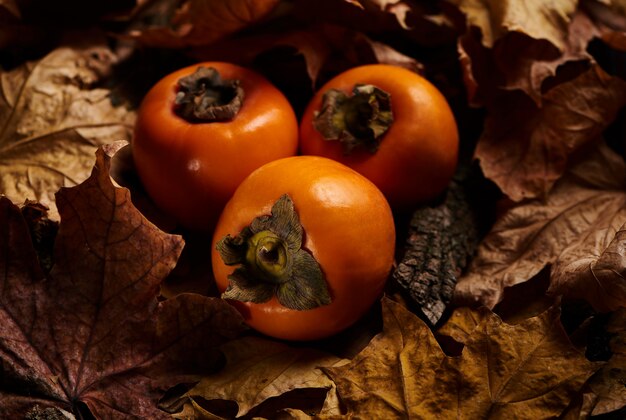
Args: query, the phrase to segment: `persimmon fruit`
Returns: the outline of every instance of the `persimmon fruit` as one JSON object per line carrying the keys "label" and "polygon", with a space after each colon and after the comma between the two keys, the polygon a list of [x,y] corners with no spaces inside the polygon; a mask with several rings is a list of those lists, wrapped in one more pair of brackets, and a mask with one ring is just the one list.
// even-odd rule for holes
{"label": "persimmon fruit", "polygon": [[385,195],[394,209],[409,210],[438,196],[446,188],[456,169],[459,145],[458,132],[454,116],[445,98],[428,80],[406,69],[390,65],[376,64],[356,67],[339,74],[328,82],[316,93],[307,106],[300,123],[300,150],[302,154],[323,156],[341,162],[362,174],[376,184]]}
{"label": "persimmon fruit", "polygon": [[225,62],[204,62],[178,70],[164,77],[147,94],[139,107],[132,144],[132,152],[137,172],[148,194],[159,208],[174,218],[184,228],[211,232],[223,207],[241,181],[254,170],[267,162],[296,154],[298,141],[298,122],[290,104],[284,95],[265,78],[252,70]]}
{"label": "persimmon fruit", "polygon": [[343,164],[326,158],[313,156],[294,156],[268,163],[256,170],[242,182],[224,208],[214,232],[212,258],[214,276],[222,296],[236,307],[250,326],[267,335],[287,340],[312,340],[330,336],[348,327],[362,317],[380,296],[393,263],[395,240],[394,219],[387,200],[372,182]]}

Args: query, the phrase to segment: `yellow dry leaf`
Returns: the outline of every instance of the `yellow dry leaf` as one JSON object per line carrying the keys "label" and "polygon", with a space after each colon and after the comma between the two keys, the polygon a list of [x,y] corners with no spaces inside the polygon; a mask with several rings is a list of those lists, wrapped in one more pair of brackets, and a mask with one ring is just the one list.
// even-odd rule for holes
{"label": "yellow dry leaf", "polygon": [[[200,397],[210,400],[220,399],[234,401],[238,404],[237,417],[243,416],[255,407],[273,397],[277,397],[290,391],[315,388],[333,391],[333,382],[317,367],[332,366],[343,362],[338,357],[313,349],[292,347],[276,341],[250,336],[228,343],[221,349],[227,358],[226,367],[218,373],[206,376],[184,396],[189,398]],[[335,413],[336,399],[331,399],[326,404],[324,412]]]}
{"label": "yellow dry leaf", "polygon": [[427,326],[418,318],[398,303],[385,299],[383,303],[383,332],[374,338],[368,347],[345,366],[323,369],[336,382],[340,398],[346,406],[349,414],[374,418],[545,418],[559,415],[569,404],[572,393],[577,392],[589,376],[599,369],[600,365],[587,361],[571,344],[560,324],[558,311],[551,310],[514,326],[505,324],[494,314],[488,313],[470,334],[460,357],[448,357],[444,355]]}
{"label": "yellow dry leaf", "polygon": [[9,197],[13,202],[20,203],[27,199],[39,201],[50,208],[49,216],[53,219],[59,219],[54,202],[54,194],[59,188],[77,185],[88,177],[93,165],[93,156],[98,146],[118,140],[130,138],[135,114],[122,106],[113,106],[110,90],[96,86],[110,71],[117,58],[109,49],[100,43],[83,48],[62,47],[53,51],[39,61],[26,63],[10,71],[0,71],[0,193]]}

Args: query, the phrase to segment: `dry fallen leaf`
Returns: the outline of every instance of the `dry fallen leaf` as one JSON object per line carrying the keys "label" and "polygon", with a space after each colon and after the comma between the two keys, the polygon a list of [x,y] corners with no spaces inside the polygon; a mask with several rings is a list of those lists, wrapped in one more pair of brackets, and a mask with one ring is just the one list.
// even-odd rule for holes
{"label": "dry fallen leaf", "polygon": [[610,347],[613,354],[611,358],[605,366],[591,378],[589,385],[591,390],[595,395],[597,399],[591,414],[594,416],[613,412],[621,409],[626,406],[626,309],[622,309],[611,314],[611,318],[607,327],[607,332],[612,335]]}
{"label": "dry fallen leaf", "polygon": [[99,145],[130,137],[135,114],[122,106],[113,106],[110,90],[97,86],[110,71],[117,57],[103,44],[93,44],[87,47],[62,47],[53,51],[39,61],[26,63],[10,71],[0,71],[0,193],[7,195],[13,202],[21,203],[27,198],[41,202],[50,208],[50,218],[58,219],[53,194],[61,187],[73,186],[87,178],[93,163],[93,154]]}
{"label": "dry fallen leaf", "polygon": [[620,51],[626,51],[626,2],[623,0],[610,0],[606,1],[598,0],[586,0],[583,4],[586,9],[592,17],[597,26],[602,40],[610,46]]}
{"label": "dry fallen leaf", "polygon": [[[316,24],[302,28],[277,32],[257,33],[230,39],[205,47],[194,48],[190,53],[196,60],[224,60],[249,65],[262,54],[283,47],[292,48],[295,54],[300,54],[304,58],[307,74],[314,87],[321,72],[324,67],[332,64],[334,68],[329,72],[333,73],[362,64],[383,63],[401,66],[416,72],[422,72],[422,65],[414,59],[383,43],[374,41],[362,33],[339,26],[330,24]],[[286,75],[293,78],[293,75]]]}
{"label": "dry fallen leaf", "polygon": [[589,362],[573,348],[559,322],[558,311],[552,310],[514,326],[505,324],[493,313],[485,317],[470,335],[460,357],[448,357],[444,355],[430,331],[422,321],[402,306],[386,298],[383,302],[384,329],[366,349],[345,366],[324,369],[337,385],[340,398],[346,406],[349,415],[382,418],[546,418],[558,416],[568,405],[572,394],[578,391],[585,381],[600,365]]}
{"label": "dry fallen leaf", "polygon": [[3,379],[0,388],[0,418],[20,418],[36,405],[64,409],[79,418],[95,416],[99,418],[169,418],[155,404],[168,387],[190,380],[219,366],[220,358],[219,345],[238,334],[244,328],[240,315],[222,300],[187,294],[159,303],[156,299],[160,282],[174,266],[183,244],[181,237],[163,233],[145,219],[131,204],[128,190],[114,187],[109,176],[110,155],[116,148],[99,149],[92,176],[77,187],[63,189],[56,195],[61,221],[55,244],[54,266],[47,276],[41,270],[20,210],[5,197],[0,198],[0,225],[5,226],[0,237],[0,266],[4,267],[0,281],[0,366]]}
{"label": "dry fallen leaf", "polygon": [[405,1],[401,0],[358,0],[358,3],[362,5],[365,8],[369,4],[373,6],[378,7],[380,10],[394,15],[402,28],[407,29],[411,29],[407,23],[407,16],[412,10],[411,4]]}
{"label": "dry fallen leaf", "polygon": [[[553,76],[560,65],[570,61],[591,60],[591,56],[586,51],[588,44],[599,33],[585,13],[576,10],[577,2],[573,0],[562,0],[548,3],[538,0],[523,2],[505,2],[489,0],[449,0],[457,5],[466,17],[468,30],[462,39],[460,49],[465,61],[471,62],[471,66],[464,66],[465,77],[469,79],[482,79],[480,74],[488,65],[499,74],[498,78],[484,78],[480,86],[481,90],[488,91],[494,88],[511,90],[520,89],[528,95],[540,106],[542,99],[542,84],[549,76]],[[470,47],[468,38],[474,37],[483,48],[476,46]],[[470,100],[475,101],[474,97],[470,94]],[[489,62],[484,62],[487,54]]]}
{"label": "dry fallen leaf", "polygon": [[479,247],[478,251],[467,272],[459,281],[455,290],[455,300],[482,304],[492,308],[501,300],[504,289],[529,280],[547,265],[552,264],[551,285],[549,291],[553,294],[563,294],[588,300],[597,310],[612,310],[626,305],[625,255],[623,249],[622,231],[626,220],[626,166],[622,159],[601,142],[597,149],[572,169],[557,183],[544,202],[540,199],[522,203],[511,209],[498,221]]}
{"label": "dry fallen leaf", "polygon": [[543,95],[542,104],[540,108],[524,94],[513,92],[501,97],[489,110],[484,131],[477,145],[475,152],[486,177],[494,181],[507,196],[516,202],[526,198],[544,197],[557,179],[561,177],[566,168],[570,155],[586,144],[594,141],[611,122],[626,103],[626,82],[605,72],[599,66],[595,65],[576,78],[558,85]]}
{"label": "dry fallen leaf", "polygon": [[237,417],[244,416],[254,408],[270,398],[277,397],[294,390],[313,388],[327,390],[333,389],[333,383],[318,368],[340,364],[343,360],[318,350],[293,347],[271,340],[252,336],[232,341],[223,345],[221,349],[226,356],[227,362],[225,367],[218,373],[206,376],[183,397],[193,399],[200,397],[208,400],[220,399],[234,401],[238,406]]}
{"label": "dry fallen leaf", "polygon": [[141,22],[147,22],[151,25],[146,28],[137,28],[130,31],[129,37],[147,46],[171,48],[180,48],[210,44],[236,32],[268,17],[281,1],[279,0],[219,0],[215,1],[193,0],[186,0],[179,2],[168,0],[157,0],[148,5],[140,5],[146,11],[138,17]]}
{"label": "dry fallen leaf", "polygon": [[437,330],[437,334],[451,338],[460,344],[464,344],[471,338],[472,334],[477,327],[489,317],[491,312],[484,307],[477,310],[472,309],[468,307],[461,307],[455,309],[450,316],[446,323]]}
{"label": "dry fallen leaf", "polygon": [[446,0],[456,5],[465,15],[469,26],[475,26],[481,29],[482,37],[482,42],[485,46],[490,48],[494,46],[496,42],[509,32],[521,32],[535,39],[544,39],[553,44],[556,48],[563,49],[566,42],[564,36],[570,17],[576,9],[577,0],[560,0],[549,2],[538,0],[531,0],[523,2],[517,2],[494,0]]}

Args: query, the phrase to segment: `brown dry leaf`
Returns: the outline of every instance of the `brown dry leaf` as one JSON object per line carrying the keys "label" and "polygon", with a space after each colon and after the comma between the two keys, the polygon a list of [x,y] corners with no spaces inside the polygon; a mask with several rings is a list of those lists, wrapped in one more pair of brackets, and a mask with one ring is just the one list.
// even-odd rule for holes
{"label": "brown dry leaf", "polygon": [[[476,0],[478,1],[457,1],[461,10],[465,13],[468,22],[469,30],[460,40],[459,48],[463,59],[466,63],[463,67],[464,77],[468,80],[480,80],[480,88],[483,92],[482,100],[489,104],[493,91],[498,89],[513,90],[519,89],[531,97],[538,106],[542,101],[542,85],[547,78],[555,75],[558,67],[565,63],[573,61],[592,61],[592,57],[586,51],[590,41],[599,34],[598,29],[585,13],[576,9],[576,1],[565,1],[548,3],[540,1],[524,2],[497,2]],[[475,84],[469,83],[470,99],[474,105],[483,105],[472,94]],[[481,73],[498,72],[498,77],[484,77]],[[480,45],[471,46],[468,38]]]}
{"label": "brown dry leaf", "polygon": [[243,329],[243,322],[238,312],[222,300],[187,294],[157,304],[158,285],[175,264],[183,244],[181,237],[164,233],[151,224],[132,206],[128,189],[114,187],[109,176],[110,156],[120,145],[98,149],[97,161],[90,178],[78,186],[62,190],[56,195],[61,221],[55,244],[54,267],[46,276],[39,265],[26,224],[18,208],[5,197],[0,198],[0,225],[5,226],[0,236],[0,266],[4,267],[0,280],[0,392],[0,418],[20,418],[37,404],[43,409],[54,407],[66,410],[79,418],[170,418],[156,407],[157,401],[168,387],[197,378],[199,374],[214,371],[221,361],[218,347]]}
{"label": "brown dry leaf", "polygon": [[401,305],[385,298],[383,302],[384,331],[373,339],[368,347],[345,366],[324,369],[337,385],[340,398],[348,408],[348,414],[382,418],[547,418],[558,415],[566,408],[573,393],[578,391],[588,377],[601,366],[588,361],[573,348],[560,324],[558,312],[553,310],[514,326],[505,324],[494,314],[487,315],[471,334],[460,357],[448,357],[444,355],[427,326],[413,314]]}
{"label": "brown dry leaf", "polygon": [[332,65],[338,68],[332,71],[335,72],[363,64],[382,63],[398,65],[419,73],[422,69],[422,65],[414,59],[399,52],[386,44],[374,41],[362,34],[339,26],[328,24],[321,24],[296,30],[285,31],[278,33],[261,33],[248,36],[229,39],[213,45],[194,49],[191,54],[196,60],[223,60],[247,65],[251,64],[256,57],[263,53],[279,47],[286,47],[293,48],[297,54],[301,54],[305,61],[307,73],[314,86],[322,69],[327,65]]}
{"label": "brown dry leaf", "polygon": [[503,88],[510,90],[520,89],[527,94],[538,104],[542,104],[542,84],[549,77],[555,75],[558,67],[566,62],[575,61],[592,61],[591,55],[587,53],[588,44],[599,32],[588,17],[583,12],[578,12],[573,15],[566,34],[566,41],[561,51],[557,50],[544,40],[536,40],[514,32],[503,38],[496,46],[493,52],[497,66],[504,76],[504,83]]}
{"label": "brown dry leaf", "polygon": [[186,0],[179,2],[168,0],[158,0],[153,2],[152,7],[142,6],[147,11],[138,17],[143,21],[157,21],[157,23],[147,28],[134,29],[129,32],[128,36],[144,45],[154,47],[177,48],[206,45],[210,44],[268,17],[281,1],[279,0],[216,0],[212,1],[198,0]]}
{"label": "brown dry leaf", "polygon": [[192,398],[200,397],[211,400],[218,399],[234,401],[238,404],[237,417],[243,416],[268,399],[279,396],[291,391],[311,388],[332,390],[333,384],[318,368],[336,365],[343,361],[335,356],[314,349],[291,347],[281,343],[257,337],[246,337],[227,343],[221,348],[227,359],[227,364],[223,370],[215,374],[206,376],[184,396]]}
{"label": "brown dry leaf", "polygon": [[599,66],[595,65],[576,78],[558,85],[543,95],[543,106],[539,107],[525,95],[513,92],[503,96],[488,109],[490,113],[485,123],[485,128],[475,150],[475,155],[479,160],[485,176],[494,181],[507,196],[516,202],[526,198],[544,197],[557,179],[561,177],[566,168],[569,156],[587,143],[594,141],[612,121],[618,112],[626,103],[626,82],[605,72]]}
{"label": "brown dry leaf", "polygon": [[438,335],[441,335],[449,337],[461,344],[465,344],[470,338],[475,329],[489,316],[491,312],[485,308],[480,308],[477,310],[467,307],[461,307],[455,309],[444,325],[437,330]]}
{"label": "brown dry leaf", "polygon": [[26,63],[10,71],[0,72],[0,192],[15,202],[22,202],[27,198],[41,202],[50,208],[50,218],[59,219],[52,194],[60,188],[76,185],[88,177],[93,163],[93,154],[99,145],[122,139],[130,139],[135,114],[122,106],[113,106],[110,90],[96,86],[111,70],[116,58],[110,49],[100,43],[87,47],[63,47],[56,49],[39,61]]}
{"label": "brown dry leaf", "polygon": [[613,313],[607,327],[607,332],[613,335],[610,345],[613,355],[606,365],[597,373],[592,378],[589,385],[591,390],[597,397],[596,403],[591,414],[595,416],[608,413],[619,410],[626,406],[626,309],[622,309]]}
{"label": "brown dry leaf", "polygon": [[623,0],[612,0],[608,1],[592,0],[586,0],[583,4],[592,17],[597,26],[601,39],[611,47],[621,51],[626,51],[626,2]]}
{"label": "brown dry leaf", "polygon": [[5,9],[5,10],[16,18],[20,18],[22,16],[17,3],[16,0],[0,0],[0,9]]}
{"label": "brown dry leaf", "polygon": [[508,0],[446,0],[458,7],[465,15],[469,26],[475,26],[481,29],[483,45],[489,48],[493,47],[497,41],[509,32],[519,32],[527,35],[532,38],[547,40],[560,50],[564,50],[566,43],[565,36],[570,18],[576,10],[577,0],[560,0],[549,2],[541,0],[528,0],[523,2]]}
{"label": "brown dry leaf", "polygon": [[407,22],[407,15],[412,11],[412,7],[408,2],[401,0],[359,0],[359,2],[365,9],[370,5],[379,8],[380,10],[394,15],[401,27],[407,30],[411,29]]}
{"label": "brown dry leaf", "polygon": [[544,202],[538,199],[519,204],[507,212],[495,225],[479,247],[478,251],[467,272],[459,281],[455,290],[455,300],[482,304],[492,309],[502,298],[504,289],[529,280],[547,265],[552,263],[552,270],[550,291],[554,294],[561,293],[588,300],[596,309],[603,310],[626,306],[626,281],[623,277],[625,256],[620,243],[623,226],[626,222],[626,166],[622,158],[611,151],[603,142],[599,147],[573,168],[557,183]]}

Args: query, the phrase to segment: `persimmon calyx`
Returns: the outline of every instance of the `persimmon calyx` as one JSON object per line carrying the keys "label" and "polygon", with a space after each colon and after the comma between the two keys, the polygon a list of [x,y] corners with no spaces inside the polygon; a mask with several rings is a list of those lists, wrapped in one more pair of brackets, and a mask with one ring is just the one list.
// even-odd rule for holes
{"label": "persimmon calyx", "polygon": [[316,130],[321,133],[324,139],[331,141],[338,140],[342,145],[344,154],[350,154],[356,147],[365,147],[371,154],[376,152],[383,137],[392,124],[394,119],[391,107],[391,95],[375,86],[367,84],[355,84],[351,96],[342,91],[335,89],[330,89],[323,94],[321,109],[315,113],[313,123]]}
{"label": "persimmon calyx", "polygon": [[215,122],[232,120],[238,113],[243,103],[244,97],[244,91],[239,80],[224,80],[215,68],[199,66],[193,74],[178,79],[178,91],[176,95],[174,110],[176,114],[190,122]]}
{"label": "persimmon calyx", "polygon": [[228,276],[229,284],[222,298],[246,302],[263,303],[275,296],[280,304],[288,308],[298,310],[308,310],[328,304],[331,300],[323,273],[319,264],[312,254],[302,248],[304,230],[300,222],[293,203],[289,195],[285,194],[278,199],[271,208],[271,215],[257,217],[236,236],[227,235],[215,245],[225,265],[240,265]]}

